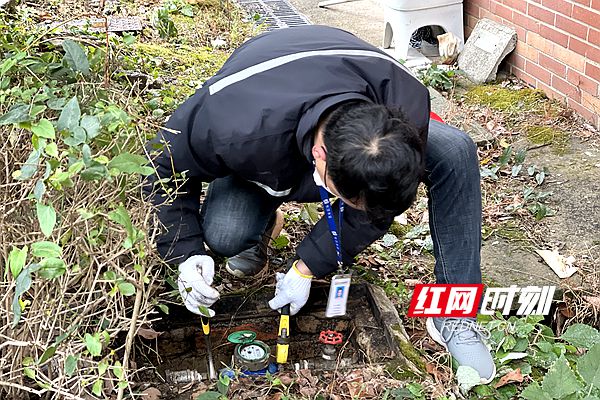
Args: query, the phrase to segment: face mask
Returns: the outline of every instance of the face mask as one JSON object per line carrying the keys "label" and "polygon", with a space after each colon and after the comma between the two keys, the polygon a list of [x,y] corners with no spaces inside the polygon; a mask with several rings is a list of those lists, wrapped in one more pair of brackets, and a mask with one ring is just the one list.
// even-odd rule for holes
{"label": "face mask", "polygon": [[327,187],[326,187],[321,178],[318,172],[315,167],[313,174],[313,178],[316,185],[324,188],[328,192],[333,195],[334,195],[331,190]]}

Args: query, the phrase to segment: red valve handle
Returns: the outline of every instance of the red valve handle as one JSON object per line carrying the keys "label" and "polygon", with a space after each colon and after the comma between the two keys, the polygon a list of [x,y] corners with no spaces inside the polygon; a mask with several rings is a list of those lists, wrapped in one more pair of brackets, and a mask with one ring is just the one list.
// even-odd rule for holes
{"label": "red valve handle", "polygon": [[321,331],[319,336],[319,340],[321,343],[333,345],[341,344],[342,342],[343,337],[342,333],[336,331],[328,330],[326,331]]}

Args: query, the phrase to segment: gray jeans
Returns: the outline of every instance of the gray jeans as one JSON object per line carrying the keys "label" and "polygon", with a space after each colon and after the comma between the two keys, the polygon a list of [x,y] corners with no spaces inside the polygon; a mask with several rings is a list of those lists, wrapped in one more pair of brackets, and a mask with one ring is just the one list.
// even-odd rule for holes
{"label": "gray jeans", "polygon": [[[426,174],[424,182],[428,188],[429,202],[429,225],[434,246],[436,283],[481,283],[480,258],[481,236],[481,197],[479,163],[475,145],[468,135],[458,129],[430,120],[426,156]],[[210,184],[201,211],[205,242],[212,251],[220,255],[230,257],[255,245],[261,238],[275,210],[285,201],[310,202],[321,201],[315,185],[313,190],[293,193],[284,198],[273,197],[254,184],[233,176],[216,180]]]}

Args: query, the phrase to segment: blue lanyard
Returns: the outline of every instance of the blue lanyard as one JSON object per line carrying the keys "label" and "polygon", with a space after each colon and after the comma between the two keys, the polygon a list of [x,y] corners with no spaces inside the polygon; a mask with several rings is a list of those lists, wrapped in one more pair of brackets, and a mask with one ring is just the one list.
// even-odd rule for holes
{"label": "blue lanyard", "polygon": [[331,203],[329,198],[329,194],[323,187],[319,186],[320,195],[321,197],[324,209],[325,215],[333,241],[335,247],[338,267],[341,271],[343,269],[343,265],[341,247],[341,241],[342,225],[344,209],[344,203],[340,198],[339,203],[339,233],[338,233],[332,209]]}

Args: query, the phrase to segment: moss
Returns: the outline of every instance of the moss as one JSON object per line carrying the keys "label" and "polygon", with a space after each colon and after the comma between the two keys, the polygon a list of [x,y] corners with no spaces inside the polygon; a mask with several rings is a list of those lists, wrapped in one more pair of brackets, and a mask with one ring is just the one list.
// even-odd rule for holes
{"label": "moss", "polygon": [[392,325],[391,328],[395,333],[395,339],[403,356],[413,364],[420,372],[426,373],[426,366],[420,354],[409,341],[403,339],[404,335],[402,328],[398,325]]}
{"label": "moss", "polygon": [[524,230],[515,225],[516,224],[507,223],[498,227],[495,233],[498,237],[511,241],[527,242],[528,240]]}
{"label": "moss", "polygon": [[403,225],[399,223],[394,221],[391,226],[389,230],[389,232],[395,235],[400,239],[404,238],[407,233],[413,228],[411,225]]}
{"label": "moss", "polygon": [[400,359],[394,359],[386,364],[385,369],[394,379],[402,381],[412,381],[417,380],[421,377],[419,375],[407,369]]}
{"label": "moss", "polygon": [[493,109],[506,112],[534,112],[538,114],[542,114],[544,109],[543,105],[546,100],[545,94],[540,90],[536,90],[527,88],[517,90],[506,88],[496,85],[479,85],[469,90],[465,95],[467,102],[486,105]]}
{"label": "moss", "polygon": [[526,127],[525,132],[527,137],[530,142],[537,145],[551,145],[557,154],[564,154],[568,148],[569,140],[569,135],[561,129],[553,126],[537,125]]}

